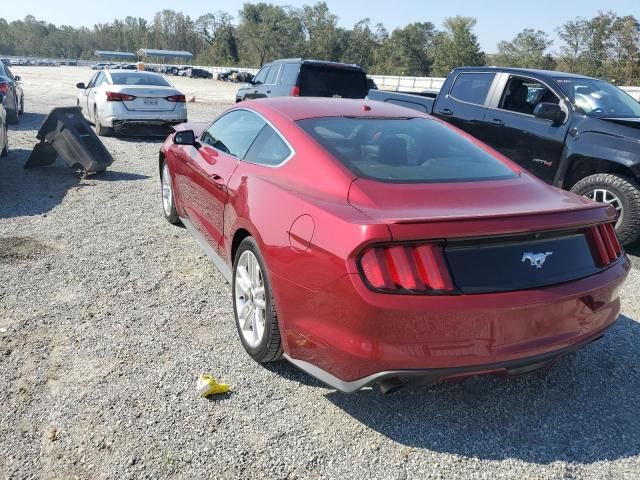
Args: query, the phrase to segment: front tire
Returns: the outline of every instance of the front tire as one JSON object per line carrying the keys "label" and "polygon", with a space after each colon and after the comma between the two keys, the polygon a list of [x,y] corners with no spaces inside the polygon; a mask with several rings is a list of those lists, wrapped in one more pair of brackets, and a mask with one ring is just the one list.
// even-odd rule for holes
{"label": "front tire", "polygon": [[168,222],[174,225],[179,225],[181,222],[175,206],[175,197],[172,182],[172,178],[166,161],[164,161],[161,172],[161,180],[163,211],[165,218]]}
{"label": "front tire", "polygon": [[640,187],[633,179],[613,174],[595,174],[582,179],[572,187],[571,191],[595,201],[606,203],[612,205],[618,213],[619,217],[615,227],[618,238],[622,244],[628,245],[640,239]]}
{"label": "front tire", "polygon": [[248,237],[243,240],[238,248],[234,261],[232,287],[233,295],[234,316],[241,341],[248,354],[256,361],[262,363],[277,361],[282,357],[283,351],[276,309],[273,294],[264,261],[254,237]]}

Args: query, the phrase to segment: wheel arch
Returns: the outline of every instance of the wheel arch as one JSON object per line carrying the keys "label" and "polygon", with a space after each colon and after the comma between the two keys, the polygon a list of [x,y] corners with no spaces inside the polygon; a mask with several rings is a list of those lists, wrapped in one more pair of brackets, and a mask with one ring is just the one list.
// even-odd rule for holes
{"label": "wheel arch", "polygon": [[606,159],[577,155],[570,162],[563,184],[563,188],[569,189],[575,185],[578,181],[591,175],[600,174],[613,174],[627,177],[632,179],[637,177],[631,168],[616,161]]}

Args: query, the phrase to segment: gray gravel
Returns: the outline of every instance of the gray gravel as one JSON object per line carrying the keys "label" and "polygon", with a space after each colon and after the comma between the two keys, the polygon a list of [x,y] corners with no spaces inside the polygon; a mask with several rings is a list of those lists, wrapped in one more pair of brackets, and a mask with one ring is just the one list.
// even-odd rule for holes
{"label": "gray gravel", "polygon": [[[35,141],[35,132],[47,111],[55,105],[74,104],[76,92],[62,87],[54,92],[38,91],[36,73],[24,72],[28,113],[20,127],[10,129],[12,153],[0,162],[0,476],[4,478],[164,478],[181,479],[204,478],[427,478],[492,479],[496,478],[635,479],[640,477],[640,263],[637,258],[623,294],[623,315],[604,339],[560,361],[552,370],[511,381],[489,378],[405,391],[385,398],[372,388],[349,396],[337,393],[285,363],[265,367],[252,362],[241,347],[233,321],[230,290],[184,229],[169,226],[162,217],[157,172],[158,142],[105,139],[116,160],[106,176],[78,180],[61,162],[45,169],[25,171],[21,168]],[[199,373],[209,372],[233,385],[233,394],[208,400],[197,397],[194,386]],[[210,119],[227,103],[190,103],[190,117],[195,120]],[[73,81],[86,81],[86,71]]]}

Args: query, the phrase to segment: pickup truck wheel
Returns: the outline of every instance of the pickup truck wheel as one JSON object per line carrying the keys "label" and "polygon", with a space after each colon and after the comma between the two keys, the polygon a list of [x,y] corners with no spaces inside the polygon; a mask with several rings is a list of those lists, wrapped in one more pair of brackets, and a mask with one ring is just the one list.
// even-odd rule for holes
{"label": "pickup truck wheel", "polygon": [[265,264],[256,242],[252,237],[247,237],[239,245],[234,262],[232,283],[234,314],[239,335],[244,348],[255,361],[263,363],[277,361],[282,357],[283,351],[276,309]]}
{"label": "pickup truck wheel", "polygon": [[612,205],[618,213],[618,219],[615,226],[618,237],[621,243],[625,245],[631,244],[640,238],[640,186],[629,178],[613,174],[597,174],[583,178],[572,187],[571,191],[595,201],[606,203]]}
{"label": "pickup truck wheel", "polygon": [[161,187],[163,210],[164,215],[166,220],[173,225],[177,225],[181,224],[175,205],[175,198],[172,183],[172,179],[166,160],[163,164],[161,174]]}

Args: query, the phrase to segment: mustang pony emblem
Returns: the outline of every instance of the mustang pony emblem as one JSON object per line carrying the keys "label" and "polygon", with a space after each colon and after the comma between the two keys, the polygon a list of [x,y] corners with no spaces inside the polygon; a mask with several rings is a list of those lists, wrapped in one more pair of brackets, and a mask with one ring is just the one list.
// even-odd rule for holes
{"label": "mustang pony emblem", "polygon": [[531,266],[535,266],[537,268],[542,268],[545,261],[548,256],[552,255],[553,252],[538,253],[526,252],[523,255],[521,262],[524,262],[529,259]]}

